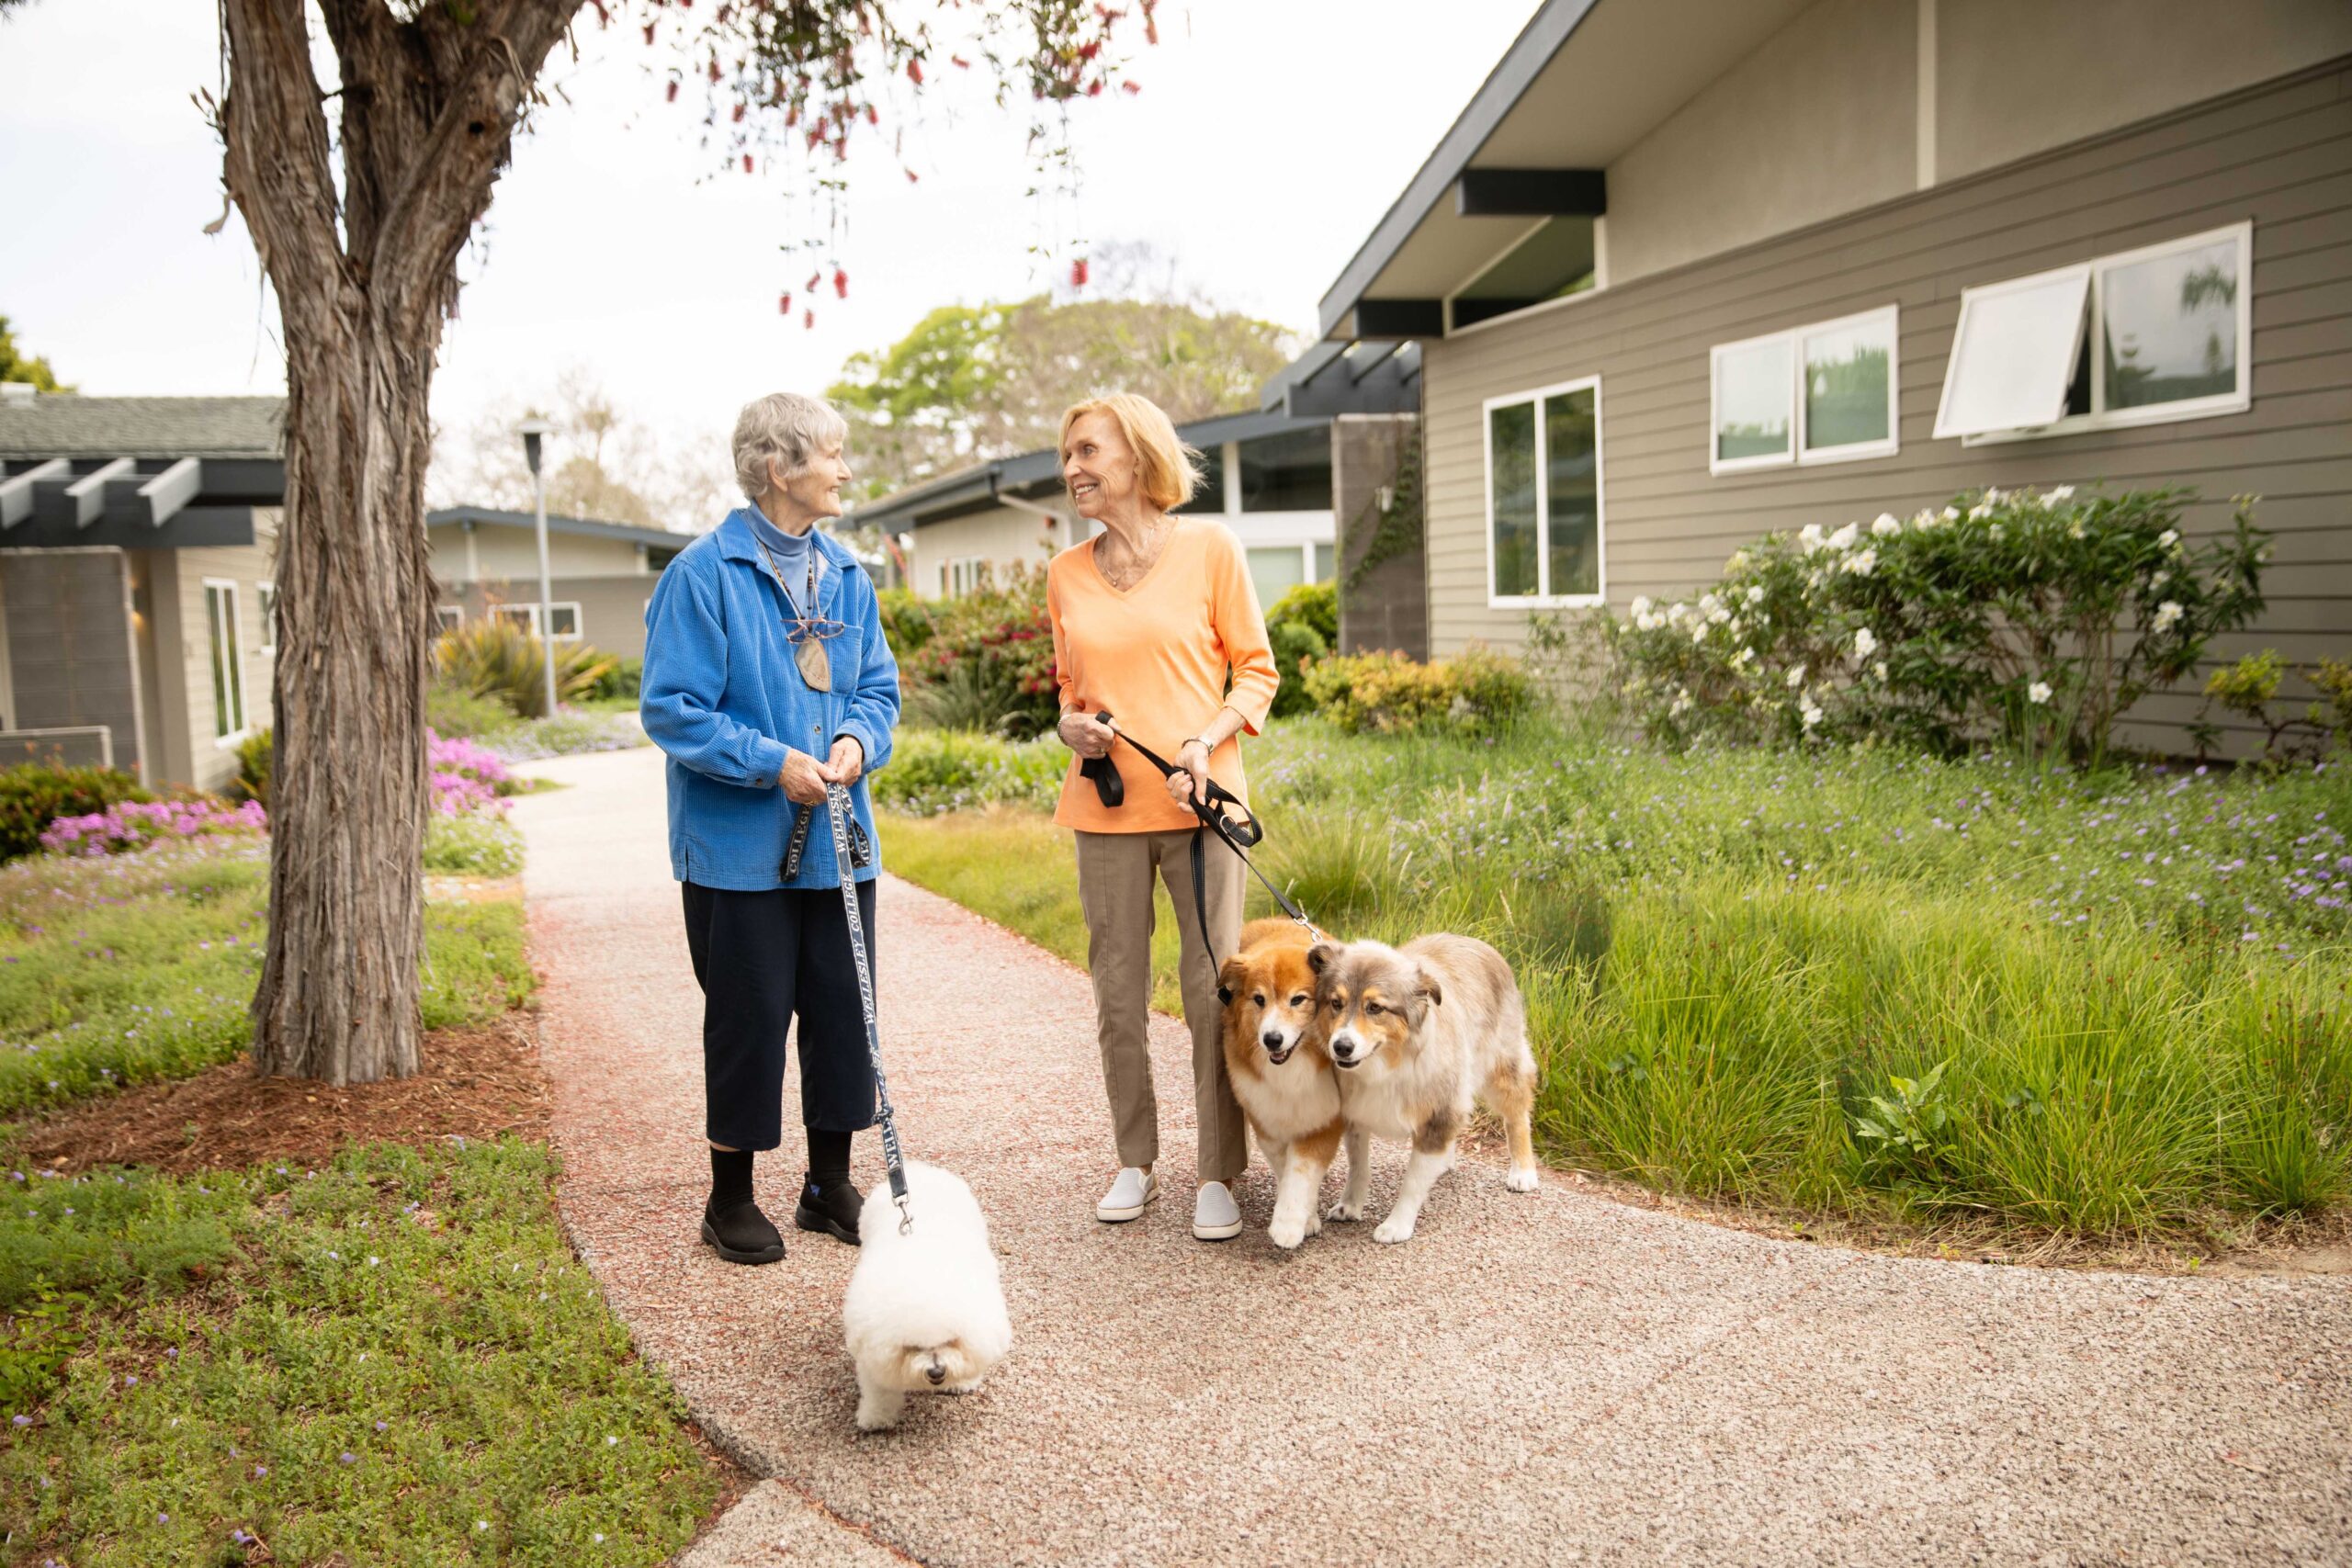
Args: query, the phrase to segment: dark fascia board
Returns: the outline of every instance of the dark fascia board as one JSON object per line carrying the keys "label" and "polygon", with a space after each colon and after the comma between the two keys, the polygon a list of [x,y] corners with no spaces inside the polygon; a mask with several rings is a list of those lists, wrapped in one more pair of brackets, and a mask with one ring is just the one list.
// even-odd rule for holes
{"label": "dark fascia board", "polygon": [[1512,217],[1603,216],[1606,212],[1606,173],[1597,169],[1464,169],[1454,186],[1456,213],[1464,217]]}
{"label": "dark fascia board", "polygon": [[0,548],[51,548],[85,547],[111,547],[128,549],[167,549],[246,546],[255,542],[254,507],[247,504],[198,504],[181,508],[158,525],[126,510],[108,509],[91,524],[79,527],[67,519],[37,514],[0,536]]}
{"label": "dark fascia board", "polygon": [[1444,301],[1435,299],[1365,299],[1356,301],[1352,314],[1352,331],[1349,335],[1358,340],[1436,338],[1443,335],[1445,328]]}
{"label": "dark fascia board", "polygon": [[1462,113],[1320,301],[1318,315],[1322,335],[1330,336],[1428,213],[1442,200],[1472,160],[1598,0],[1546,0]]}
{"label": "dark fascia board", "polygon": [[1389,340],[1368,355],[1342,356],[1336,354],[1310,375],[1283,389],[1283,409],[1295,418],[1328,419],[1351,414],[1404,415],[1419,414],[1420,404],[1420,347],[1416,342]]}
{"label": "dark fascia board", "polygon": [[[693,542],[695,536],[614,523],[550,514],[548,519],[548,532],[645,545],[650,547],[682,550]],[[425,515],[428,527],[467,522],[478,526],[492,526],[536,530],[536,513],[469,506],[459,506],[431,511]]]}

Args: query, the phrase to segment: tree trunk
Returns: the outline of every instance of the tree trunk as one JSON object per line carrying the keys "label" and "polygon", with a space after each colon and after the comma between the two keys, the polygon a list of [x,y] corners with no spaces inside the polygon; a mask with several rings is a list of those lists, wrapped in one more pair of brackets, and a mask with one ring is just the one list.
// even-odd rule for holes
{"label": "tree trunk", "polygon": [[456,254],[487,207],[528,85],[579,0],[481,0],[469,6],[423,6],[402,21],[380,0],[316,0],[341,69],[339,149],[331,147],[300,0],[222,0],[229,89],[220,108],[225,177],[278,299],[288,357],[286,516],[278,542],[270,911],[266,960],[253,1006],[255,1070],[351,1083],[413,1074],[419,1065],[423,835],[428,801],[424,707],[434,621],[422,493],[429,450],[429,387],[442,321],[456,293]]}

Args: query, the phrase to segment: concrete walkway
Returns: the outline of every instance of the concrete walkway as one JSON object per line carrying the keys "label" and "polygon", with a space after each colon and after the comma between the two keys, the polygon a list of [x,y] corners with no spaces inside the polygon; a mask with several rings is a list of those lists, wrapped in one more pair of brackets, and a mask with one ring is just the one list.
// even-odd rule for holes
{"label": "concrete walkway", "polygon": [[[1472,1162],[1441,1182],[1410,1244],[1380,1247],[1363,1226],[1333,1226],[1292,1257],[1263,1239],[1271,1193],[1260,1163],[1242,1184],[1245,1235],[1214,1247],[1188,1236],[1192,1127],[1182,1030],[1156,1023],[1168,1196],[1136,1224],[1102,1226],[1090,1209],[1113,1164],[1084,976],[1004,931],[899,881],[885,881],[878,934],[884,1047],[909,1151],[962,1173],[991,1217],[1017,1338],[1012,1356],[976,1397],[916,1402],[896,1433],[860,1438],[838,1314],[854,1252],[796,1231],[785,1263],[755,1270],[719,1263],[695,1238],[708,1173],[701,1134],[700,1011],[664,852],[661,757],[650,748],[536,766],[575,787],[519,802],[568,1225],[643,1351],[666,1368],[709,1431],[773,1483],[756,1491],[693,1561],[958,1563],[2036,1562],[2352,1562],[2352,1280],[2152,1279],[1892,1259],[1776,1242],[1611,1202],[1552,1179],[1532,1198],[1505,1192],[1498,1168]],[[759,1190],[773,1217],[788,1215],[801,1150],[762,1160]],[[1383,1208],[1403,1161],[1389,1152],[1373,1198]],[[879,1176],[874,1139],[859,1139],[860,1183]]]}

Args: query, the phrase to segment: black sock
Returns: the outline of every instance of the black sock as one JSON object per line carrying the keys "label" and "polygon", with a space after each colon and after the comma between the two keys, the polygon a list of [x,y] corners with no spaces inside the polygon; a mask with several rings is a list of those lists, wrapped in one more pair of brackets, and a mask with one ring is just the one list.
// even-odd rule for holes
{"label": "black sock", "polygon": [[715,1148],[710,1151],[713,1185],[708,1206],[713,1213],[721,1213],[738,1204],[753,1201],[752,1178],[754,1156],[751,1150],[722,1151]]}
{"label": "black sock", "polygon": [[848,1184],[853,1133],[808,1128],[808,1170],[810,1183],[823,1190]]}

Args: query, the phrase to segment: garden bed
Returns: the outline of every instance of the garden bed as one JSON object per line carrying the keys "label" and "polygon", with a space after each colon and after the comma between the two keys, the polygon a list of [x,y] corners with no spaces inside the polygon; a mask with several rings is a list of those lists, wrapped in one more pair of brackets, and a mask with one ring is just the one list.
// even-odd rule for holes
{"label": "garden bed", "polygon": [[[1496,942],[1517,965],[1544,1077],[1537,1120],[1548,1157],[1706,1205],[1727,1204],[1885,1243],[2027,1256],[2155,1248],[2189,1258],[2329,1225],[2352,1194],[2352,1016],[2347,1013],[2352,770],[2326,767],[2233,776],[2188,767],[2070,774],[1992,758],[1944,762],[1894,750],[1659,753],[1533,724],[1494,740],[1349,737],[1307,719],[1275,725],[1248,752],[1254,803],[1269,828],[1261,863],[1339,935],[1399,939],[1430,928],[1469,931]],[[984,811],[893,817],[884,826],[886,863],[1081,963],[1084,952],[1067,843],[1044,815],[1046,769],[1008,756],[997,773],[1035,781]],[[1172,1004],[1172,942],[1161,942],[1156,998]],[[965,775],[986,772],[985,742],[964,739]]]}

